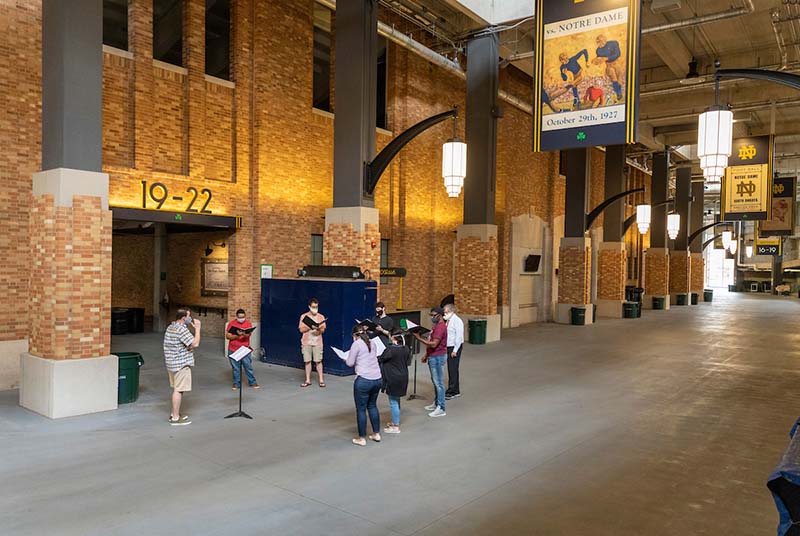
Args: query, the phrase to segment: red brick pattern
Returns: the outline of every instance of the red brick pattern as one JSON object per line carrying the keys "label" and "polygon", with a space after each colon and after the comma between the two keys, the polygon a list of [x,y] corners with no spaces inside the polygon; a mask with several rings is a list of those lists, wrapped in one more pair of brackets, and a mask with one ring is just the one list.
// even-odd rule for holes
{"label": "red brick pattern", "polygon": [[600,250],[598,253],[598,272],[597,281],[598,291],[597,295],[598,299],[623,301],[625,298],[625,291],[627,263],[627,252],[624,250],[612,250]]}
{"label": "red brick pattern", "polygon": [[110,327],[112,244],[112,216],[110,211],[102,210],[99,197],[74,196],[73,207],[55,207],[52,194],[31,198],[31,250],[28,258],[31,268],[29,296],[31,310],[36,313],[31,316],[30,351],[33,355],[53,359],[70,359],[101,356],[110,354]]}
{"label": "red brick pattern", "polygon": [[644,287],[646,294],[656,296],[666,296],[670,294],[669,289],[669,283],[670,261],[669,256],[662,253],[650,250],[645,253],[644,263],[645,283]]}
{"label": "red brick pattern", "polygon": [[702,253],[692,253],[690,258],[691,272],[691,291],[695,293],[702,294],[705,287],[705,272],[704,259]]}
{"label": "red brick pattern", "polygon": [[561,246],[559,256],[558,281],[558,303],[569,304],[586,304],[591,303],[591,251],[589,247],[567,247]]}
{"label": "red brick pattern", "polygon": [[685,252],[674,251],[670,253],[669,278],[669,288],[671,294],[690,293],[690,289],[691,275],[690,270],[691,266],[690,261],[690,257]]}
{"label": "red brick pattern", "polygon": [[457,242],[455,293],[460,312],[471,315],[491,315],[497,313],[498,259],[498,240],[492,236],[486,242],[477,237],[472,236],[463,238]]}
{"label": "red brick pattern", "polygon": [[[366,223],[364,233],[354,230],[352,224],[330,224],[327,231],[323,233],[323,264],[331,266],[357,266],[370,278],[378,280],[380,271],[380,233],[377,225]],[[365,271],[369,269],[369,274]]]}

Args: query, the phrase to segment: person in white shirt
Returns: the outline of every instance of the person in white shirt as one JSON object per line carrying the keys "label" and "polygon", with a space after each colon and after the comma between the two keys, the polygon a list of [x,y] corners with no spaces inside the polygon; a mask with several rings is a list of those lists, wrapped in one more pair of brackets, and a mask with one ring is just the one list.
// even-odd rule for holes
{"label": "person in white shirt", "polygon": [[444,306],[444,318],[447,324],[447,349],[448,387],[446,391],[445,399],[448,400],[461,396],[459,378],[459,368],[462,350],[464,343],[464,325],[462,320],[456,313],[457,310],[455,304],[448,304]]}

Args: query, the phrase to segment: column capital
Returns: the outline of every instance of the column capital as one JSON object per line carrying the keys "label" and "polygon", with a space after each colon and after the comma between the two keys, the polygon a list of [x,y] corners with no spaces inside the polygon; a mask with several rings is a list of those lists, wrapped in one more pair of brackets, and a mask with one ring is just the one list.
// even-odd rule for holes
{"label": "column capital", "polygon": [[457,227],[457,240],[460,240],[472,237],[477,237],[483,242],[487,242],[492,239],[497,239],[498,226],[490,224],[464,224]]}
{"label": "column capital", "polygon": [[339,207],[327,208],[325,212],[325,230],[327,231],[331,224],[351,224],[356,232],[365,232],[365,225],[379,225],[379,210],[375,208],[359,206],[353,207]]}
{"label": "column capital", "polygon": [[102,210],[108,210],[109,175],[104,173],[63,168],[57,168],[50,170],[34,173],[32,190],[33,196],[53,195],[55,206],[73,207],[73,196],[81,196],[100,197]]}

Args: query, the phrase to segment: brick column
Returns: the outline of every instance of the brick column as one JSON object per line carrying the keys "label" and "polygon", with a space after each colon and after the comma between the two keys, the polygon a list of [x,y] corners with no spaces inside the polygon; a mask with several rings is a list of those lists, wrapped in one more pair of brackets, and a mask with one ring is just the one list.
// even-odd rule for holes
{"label": "brick column", "polygon": [[30,251],[31,281],[29,291],[31,317],[30,350],[21,357],[20,405],[50,418],[64,417],[113,409],[117,408],[117,358],[110,354],[110,331],[112,240],[112,214],[108,207],[108,176],[103,173],[65,169],[61,168],[34,174],[30,216]]}
{"label": "brick column", "polygon": [[149,171],[153,169],[153,163],[154,141],[152,127],[155,89],[153,59],[153,15],[152,0],[129,0],[129,43],[130,52],[134,55],[133,62],[133,75],[134,95],[133,99],[134,129],[134,167],[138,170]]}
{"label": "brick column", "polygon": [[705,280],[704,259],[702,252],[701,253],[691,252],[690,263],[691,268],[690,276],[690,289],[691,293],[698,293],[698,301],[702,301]]}
{"label": "brick column", "polygon": [[205,14],[206,4],[205,0],[184,0],[184,22],[183,61],[188,73],[187,80],[187,106],[188,116],[187,120],[188,130],[188,174],[192,180],[206,180],[204,141],[206,136],[205,121],[206,108],[205,103],[206,92],[205,77]]}
{"label": "brick column", "polygon": [[600,317],[623,318],[623,304],[625,300],[625,285],[627,277],[627,252],[624,242],[604,242],[599,245],[598,260],[598,280],[597,313]]}
{"label": "brick column", "polygon": [[561,240],[559,255],[558,280],[558,299],[555,319],[557,323],[571,324],[571,307],[586,307],[586,325],[593,323],[593,307],[591,301],[591,240],[587,238],[575,237],[566,237]]}
{"label": "brick column", "polygon": [[463,224],[457,228],[454,292],[462,319],[479,318],[487,320],[486,342],[494,342],[501,339],[501,320],[497,305],[498,295],[498,253],[497,226],[488,224]]}
{"label": "brick column", "polygon": [[380,282],[380,246],[379,215],[377,209],[365,207],[326,208],[325,232],[323,234],[323,264],[330,266],[357,266],[370,278]]}
{"label": "brick column", "polygon": [[691,267],[689,253],[685,251],[672,251],[669,258],[669,288],[671,299],[671,304],[677,304],[677,296],[682,294],[686,295],[685,304],[689,306],[690,302],[689,298],[691,277]]}
{"label": "brick column", "polygon": [[666,248],[649,248],[644,255],[645,293],[643,297],[642,307],[646,309],[652,309],[653,304],[652,297],[660,297],[665,299],[665,309],[669,309],[670,304],[669,297],[669,281],[670,261],[669,250]]}

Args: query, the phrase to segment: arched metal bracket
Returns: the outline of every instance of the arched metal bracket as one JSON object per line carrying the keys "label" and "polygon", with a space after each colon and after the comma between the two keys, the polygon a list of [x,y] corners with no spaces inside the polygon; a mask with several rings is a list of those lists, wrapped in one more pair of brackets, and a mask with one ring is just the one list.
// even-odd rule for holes
{"label": "arched metal bracket", "polygon": [[588,231],[594,222],[605,209],[618,200],[632,194],[645,191],[645,187],[638,187],[640,188],[631,189],[615,195],[607,199],[600,204],[589,213],[587,215],[586,219],[585,230]]}
{"label": "arched metal bracket", "polygon": [[458,106],[454,106],[451,110],[438,114],[423,120],[409,128],[397,136],[388,144],[384,148],[372,161],[365,164],[364,194],[367,196],[372,196],[379,180],[386,169],[393,159],[400,151],[407,144],[423,132],[443,121],[449,118],[458,118]]}
{"label": "arched metal bracket", "polygon": [[714,242],[717,238],[721,238],[722,234],[717,234],[703,243],[702,250],[705,250],[708,245]]}
{"label": "arched metal bracket", "polygon": [[[623,225],[622,235],[624,236],[636,220],[636,214],[631,215],[633,216],[628,217],[625,221]],[[655,208],[659,207],[674,203],[674,198],[671,198],[664,201],[652,205],[652,208]]]}
{"label": "arched metal bracket", "polygon": [[788,72],[759,69],[717,69],[714,76],[717,83],[721,78],[729,79],[742,78],[769,81],[800,90],[800,76]]}
{"label": "arched metal bracket", "polygon": [[698,229],[689,236],[687,241],[687,245],[689,245],[705,231],[719,225],[731,225],[732,222],[721,221],[719,222],[715,222],[704,226]]}

